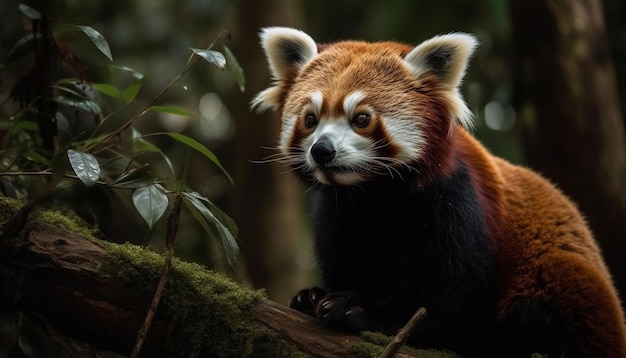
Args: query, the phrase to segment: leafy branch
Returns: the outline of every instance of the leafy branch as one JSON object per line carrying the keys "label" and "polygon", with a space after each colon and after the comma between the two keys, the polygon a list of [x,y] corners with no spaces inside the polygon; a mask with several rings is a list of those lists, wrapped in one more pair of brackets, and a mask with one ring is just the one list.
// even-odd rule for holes
{"label": "leafy branch", "polygon": [[[235,223],[206,198],[192,191],[183,192],[165,187],[170,181],[178,188],[184,188],[184,178],[174,179],[156,176],[150,169],[155,163],[142,163],[135,159],[138,154],[146,152],[157,153],[174,172],[171,160],[156,146],[145,139],[149,136],[164,135],[198,152],[217,166],[232,183],[231,178],[215,154],[194,138],[175,132],[162,132],[143,135],[132,125],[149,111],[188,116],[192,115],[180,107],[158,105],[161,99],[196,63],[201,58],[220,69],[229,69],[243,90],[243,72],[231,51],[224,45],[226,55],[213,49],[216,43],[228,37],[228,32],[223,29],[206,49],[190,48],[190,54],[180,73],[153,98],[125,122],[109,132],[99,133],[103,123],[115,113],[103,115],[99,105],[92,96],[87,95],[85,89],[90,87],[107,96],[117,98],[126,106],[133,102],[141,88],[144,75],[126,66],[110,66],[115,70],[129,73],[134,80],[129,86],[122,90],[109,83],[88,83],[83,77],[82,68],[76,68],[80,78],[63,78],[49,84],[57,93],[50,99],[56,104],[103,117],[88,139],[70,141],[52,153],[49,159],[38,155],[40,143],[28,133],[35,131],[42,123],[31,123],[29,113],[38,113],[38,108],[31,105],[39,99],[16,95],[30,92],[20,86],[42,86],[40,82],[17,83],[12,91],[14,99],[22,103],[22,109],[3,125],[16,135],[0,152],[0,178],[6,182],[12,177],[38,176],[57,181],[54,187],[59,187],[59,180],[80,180],[87,188],[98,185],[120,190],[131,190],[133,204],[150,229],[162,217],[169,206],[171,194],[183,199],[194,216],[211,237],[218,239],[224,249],[228,263],[234,266],[237,244],[235,238],[237,230]],[[19,40],[7,56],[7,62],[15,61],[33,52],[29,49],[42,47],[41,41],[50,41],[52,54],[78,65],[79,61],[71,53],[60,37],[65,34],[78,31],[86,35],[100,52],[112,62],[113,56],[104,36],[90,26],[65,24],[56,25],[53,30],[43,29],[45,16],[21,3],[19,9],[23,15],[35,23],[37,30]],[[105,175],[102,163],[117,163],[127,162],[123,169],[116,172],[108,168]],[[69,168],[58,164],[65,155]],[[11,151],[12,147],[28,148],[27,150]],[[44,33],[54,34],[52,39],[45,39]],[[130,135],[128,140],[120,138],[128,131]],[[123,144],[132,142],[130,152]]]}
{"label": "leafy branch", "polygon": [[[201,154],[223,172],[232,184],[232,179],[215,154],[197,140],[177,132],[140,133],[133,125],[150,111],[185,116],[192,115],[181,107],[160,105],[160,100],[201,58],[221,70],[228,70],[233,73],[240,89],[245,89],[243,72],[232,52],[224,45],[224,53],[213,49],[216,43],[228,38],[228,32],[223,29],[206,49],[190,48],[190,54],[180,73],[154,97],[126,121],[109,132],[103,131],[103,124],[120,110],[105,114],[96,100],[95,92],[121,101],[122,109],[134,102],[141,89],[144,75],[126,66],[108,65],[111,70],[129,74],[133,81],[122,90],[110,83],[90,83],[85,77],[83,64],[69,49],[63,38],[67,33],[78,32],[84,34],[109,61],[113,61],[113,54],[104,36],[90,26],[66,24],[51,25],[46,16],[22,3],[17,9],[31,22],[33,30],[15,43],[0,69],[5,70],[10,63],[31,58],[32,68],[16,81],[8,98],[19,104],[19,109],[6,118],[0,116],[0,130],[7,130],[9,134],[0,144],[0,184],[15,196],[29,201],[18,214],[6,224],[4,233],[17,234],[26,223],[27,217],[36,205],[66,198],[67,181],[71,181],[70,190],[78,184],[88,188],[100,186],[119,191],[130,191],[133,205],[150,229],[169,211],[166,236],[165,261],[160,281],[142,327],[137,334],[137,340],[132,356],[138,355],[157,308],[168,275],[171,259],[174,255],[177,229],[183,205],[212,239],[217,240],[229,265],[234,268],[239,249],[236,238],[238,230],[234,221],[205,196],[187,187],[185,177],[188,163],[184,162],[183,175],[177,178],[159,176],[153,169],[158,161],[141,161],[137,158],[144,153],[154,153],[175,173],[172,162],[160,148],[146,139],[152,136],[165,136]],[[61,108],[67,108],[91,119],[94,125],[92,133],[80,133],[64,141],[56,140],[57,128],[62,118]],[[73,71],[75,76],[53,79],[52,67],[56,61],[66,64],[64,72]],[[42,185],[45,193],[33,195],[32,185]]]}
{"label": "leafy branch", "polygon": [[154,106],[162,97],[168,91],[192,68],[196,61],[196,55],[201,57],[210,63],[223,70],[226,64],[226,60],[223,54],[217,51],[211,49],[217,40],[225,37],[229,33],[223,29],[218,35],[216,40],[211,43],[207,49],[190,48],[191,52],[184,67],[180,73],[164,88],[140,111],[121,126],[116,129],[112,132],[108,134],[104,140],[98,144],[103,145],[107,143],[113,138],[120,135],[124,131],[130,127],[136,120],[150,111],[187,115],[187,112],[174,107]]}

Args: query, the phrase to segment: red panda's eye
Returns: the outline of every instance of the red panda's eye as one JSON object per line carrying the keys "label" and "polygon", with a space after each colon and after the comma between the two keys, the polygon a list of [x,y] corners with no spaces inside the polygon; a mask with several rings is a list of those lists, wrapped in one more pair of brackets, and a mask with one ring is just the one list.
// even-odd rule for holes
{"label": "red panda's eye", "polygon": [[362,113],[358,114],[356,114],[352,119],[351,124],[356,127],[363,128],[367,126],[369,124],[370,120],[370,115]]}
{"label": "red panda's eye", "polygon": [[304,122],[306,127],[308,128],[312,128],[316,126],[318,122],[318,121],[316,116],[312,114],[307,114],[305,117]]}

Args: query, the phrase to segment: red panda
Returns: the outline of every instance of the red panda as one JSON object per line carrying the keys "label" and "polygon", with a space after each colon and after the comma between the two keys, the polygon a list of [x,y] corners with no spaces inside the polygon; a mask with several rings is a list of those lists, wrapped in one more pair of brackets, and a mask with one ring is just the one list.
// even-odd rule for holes
{"label": "red panda", "polygon": [[467,356],[490,357],[528,357],[535,352],[554,357],[626,357],[626,331],[621,304],[596,242],[576,206],[548,181],[532,171],[491,155],[470,133],[473,116],[458,91],[477,40],[470,34],[454,33],[434,37],[414,47],[400,43],[347,41],[318,45],[307,33],[291,28],[271,27],[262,29],[260,37],[275,82],[253,99],[252,106],[258,110],[274,109],[281,118],[278,160],[287,163],[312,192],[314,244],[322,286],[299,291],[289,306],[320,319],[328,327],[348,331],[374,330],[393,335],[422,305],[429,314],[410,336],[409,343],[417,347],[448,349]]}

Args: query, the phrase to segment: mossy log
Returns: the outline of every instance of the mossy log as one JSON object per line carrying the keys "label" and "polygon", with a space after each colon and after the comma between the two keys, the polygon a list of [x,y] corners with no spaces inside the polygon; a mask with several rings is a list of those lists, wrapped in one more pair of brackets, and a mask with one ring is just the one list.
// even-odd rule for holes
{"label": "mossy log", "polygon": [[[34,222],[27,225],[18,237],[12,239],[0,238],[0,301],[41,317],[57,331],[71,337],[76,337],[104,349],[127,354],[131,352],[139,328],[144,318],[161,271],[164,257],[147,249],[128,244],[118,245],[72,233],[47,224]],[[336,357],[341,356],[376,356],[385,348],[362,337],[342,334],[324,329],[316,320],[266,299],[262,292],[246,289],[220,275],[195,264],[181,262],[175,258],[160,305],[142,350],[143,356],[271,357],[294,356]],[[437,352],[419,351],[396,356],[431,356]]]}

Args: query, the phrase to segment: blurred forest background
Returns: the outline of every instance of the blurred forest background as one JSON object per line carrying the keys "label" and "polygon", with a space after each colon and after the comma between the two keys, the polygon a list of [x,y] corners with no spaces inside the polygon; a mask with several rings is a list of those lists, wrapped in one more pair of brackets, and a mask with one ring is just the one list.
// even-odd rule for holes
{"label": "blurred forest background", "polygon": [[[194,115],[187,117],[164,113],[151,113],[134,124],[142,132],[176,131],[194,138],[213,151],[235,181],[232,185],[217,167],[203,157],[192,153],[188,184],[233,217],[239,227],[240,256],[234,271],[224,264],[219,248],[190,216],[182,219],[176,255],[214,268],[253,288],[265,288],[271,300],[286,304],[299,289],[317,282],[306,217],[306,196],[286,168],[278,164],[255,163],[274,153],[279,124],[273,113],[258,115],[249,111],[250,98],[270,84],[269,72],[257,38],[260,27],[273,25],[297,27],[312,35],[319,43],[344,39],[393,40],[416,44],[436,34],[461,31],[477,34],[480,42],[461,91],[475,115],[476,135],[491,151],[515,163],[527,164],[548,176],[581,205],[599,239],[621,288],[625,289],[626,221],[626,169],[623,115],[626,111],[626,4],[623,0],[586,1],[552,0],[456,0],[429,1],[399,0],[388,1],[338,0],[139,0],[135,1],[59,0],[23,1],[3,0],[0,6],[0,120],[7,121],[18,109],[18,104],[7,100],[11,87],[29,65],[28,58],[6,64],[6,56],[17,41],[28,33],[18,7],[21,2],[47,15],[52,22],[91,26],[102,34],[112,49],[113,63],[103,56],[85,36],[78,33],[65,38],[71,49],[85,65],[87,81],[114,83],[108,65],[126,66],[144,75],[142,86],[134,103],[121,109],[112,99],[95,92],[104,113],[116,113],[106,124],[112,128],[121,123],[144,103],[149,102],[180,72],[189,54],[189,47],[204,48],[214,41],[223,28],[229,29],[230,39],[218,42],[215,49],[220,51],[222,42],[232,50],[246,74],[245,90],[241,93],[232,74],[207,65],[196,65],[158,103],[178,105]],[[127,197],[120,198],[104,190],[91,190],[83,194],[79,211],[96,223],[103,236],[116,243],[128,241],[162,250],[166,220],[162,219],[150,231]],[[551,47],[555,33],[586,31],[587,20],[607,33],[594,32],[591,43],[605,48],[601,71],[605,81],[595,87],[583,81],[585,74],[595,74],[597,62],[585,67],[569,68],[571,76],[563,78],[552,77],[554,63],[546,64],[546,74],[535,60],[546,54],[545,61],[556,61],[571,48]],[[579,87],[581,98],[607,99],[610,107],[595,107],[570,123],[569,116],[579,114],[578,102],[570,102],[573,113],[551,113],[533,109],[529,116],[529,102],[556,100],[566,91],[569,81]],[[169,156],[178,172],[186,151],[166,137],[149,139]],[[59,135],[76,135],[68,132],[93,130],[93,119],[77,116]],[[543,9],[573,8],[574,13],[560,12],[553,18]],[[592,135],[598,127],[617,137],[611,140]],[[523,82],[532,60],[536,75],[533,81]],[[37,185],[19,195],[38,195]],[[564,108],[562,102],[552,108]]]}

